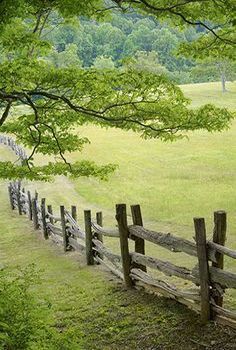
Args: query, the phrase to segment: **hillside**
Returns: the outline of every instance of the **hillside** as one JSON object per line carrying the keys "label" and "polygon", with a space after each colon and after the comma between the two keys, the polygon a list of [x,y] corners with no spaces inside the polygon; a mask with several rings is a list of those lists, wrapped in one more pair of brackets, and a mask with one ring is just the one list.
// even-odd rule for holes
{"label": "hillside", "polygon": [[[144,140],[135,134],[114,129],[106,130],[88,126],[81,132],[90,138],[91,144],[86,147],[82,155],[72,154],[73,160],[84,158],[93,159],[102,164],[110,162],[119,164],[119,168],[111,177],[108,182],[102,182],[92,179],[78,179],[74,183],[79,195],[85,198],[90,203],[95,203],[101,208],[113,209],[115,202],[141,203],[146,220],[156,221],[160,224],[173,229],[177,225],[192,227],[192,217],[202,215],[208,218],[212,215],[213,210],[223,208],[231,215],[235,209],[235,200],[232,189],[235,185],[236,178],[234,170],[236,165],[235,150],[235,142],[236,126],[234,122],[230,130],[220,133],[197,132],[190,134],[188,139],[170,143],[163,143],[157,140]],[[192,98],[194,106],[205,103],[214,102],[219,105],[229,105],[236,110],[236,84],[229,84],[230,92],[222,95],[218,83],[208,84],[184,85],[183,89],[188,97]]]}
{"label": "hillside", "polygon": [[203,348],[210,350],[221,350],[223,345],[225,350],[233,349],[235,343],[236,335],[232,330],[211,323],[204,327],[200,325],[198,316],[181,305],[167,299],[150,295],[141,291],[124,289],[119,281],[100,267],[89,267],[85,265],[84,258],[76,253],[69,253],[65,255],[60,247],[49,241],[44,241],[39,233],[34,231],[32,226],[27,219],[10,210],[7,195],[7,187],[5,183],[1,183],[0,192],[0,198],[2,205],[0,214],[1,226],[0,247],[1,265],[7,266],[11,272],[17,268],[24,269],[34,265],[39,272],[41,283],[34,286],[33,293],[37,301],[42,307],[42,312],[37,315],[48,332],[41,338],[37,338],[37,343],[33,342],[29,349],[58,350],[116,350],[121,349],[128,350],[132,349],[140,350],[155,349],[170,350],[178,348],[179,344],[186,350],[199,350]]}
{"label": "hillside", "polygon": [[[108,182],[104,182],[94,179],[81,178],[74,180],[59,178],[52,184],[26,184],[32,188],[36,188],[54,204],[77,205],[79,209],[79,215],[83,215],[82,210],[89,207],[93,212],[102,210],[104,214],[104,225],[115,225],[114,210],[115,204],[124,202],[128,205],[139,203],[141,206],[146,227],[173,233],[191,239],[194,234],[193,223],[193,217],[202,216],[206,218],[208,238],[212,238],[213,220],[213,211],[221,209],[227,210],[228,216],[227,244],[229,247],[236,248],[235,234],[236,230],[236,222],[235,217],[236,203],[234,194],[236,186],[236,156],[236,123],[234,122],[230,130],[220,133],[194,132],[186,139],[171,143],[163,143],[157,140],[144,140],[134,133],[111,129],[101,129],[97,127],[89,126],[84,127],[80,132],[91,140],[91,144],[86,147],[82,154],[73,154],[69,156],[74,160],[81,159],[92,159],[101,164],[112,162],[118,164],[119,168],[110,178]],[[195,84],[181,86],[187,96],[192,99],[194,107],[209,102],[221,105],[225,104],[236,110],[236,83],[228,83],[229,92],[223,95],[220,89],[220,83],[211,83],[207,84]],[[166,251],[148,246],[148,252],[161,258],[168,258]],[[175,256],[175,263],[183,264],[183,257]],[[226,259],[226,267],[236,271],[236,265],[229,265]],[[192,266],[192,260],[188,258],[184,261],[187,266]],[[108,242],[113,249],[117,248],[113,240]],[[228,298],[229,302],[233,303],[231,294]]]}
{"label": "hillside", "polygon": [[[235,334],[212,323],[202,329],[196,319],[196,315],[174,302],[140,292],[124,290],[115,278],[98,267],[92,268],[86,267],[83,258],[76,254],[64,255],[59,248],[34,235],[32,228],[26,219],[11,212],[8,204],[6,183],[1,183],[0,197],[3,205],[0,215],[3,233],[0,238],[1,262],[13,268],[17,266],[25,267],[34,263],[41,272],[43,280],[42,284],[35,287],[35,293],[40,300],[46,298],[50,306],[47,326],[57,330],[61,349],[80,350],[92,349],[96,350],[129,349],[176,349],[180,344],[186,349],[232,349],[235,343]],[[90,179],[80,179],[73,181],[60,177],[53,183],[24,184],[28,187],[37,188],[41,195],[45,195],[54,206],[77,204],[80,216],[86,207],[95,210],[102,209],[105,215],[104,219],[107,224],[114,222],[114,204],[119,202],[140,203],[143,209],[145,226],[172,231],[189,238],[193,236],[192,217],[200,214],[207,218],[210,236],[212,225],[212,210],[222,208],[228,211],[230,221],[227,244],[231,247],[236,247],[234,230],[236,226],[235,213],[236,206],[234,192],[236,177],[234,170],[236,163],[234,154],[236,127],[235,123],[230,130],[221,134],[209,134],[201,132],[190,135],[189,140],[184,140],[171,144],[164,144],[156,140],[146,141],[131,133],[125,133],[118,130],[103,130],[93,127],[88,127],[82,132],[91,138],[92,143],[86,149],[82,156],[104,163],[111,161],[119,164],[119,168],[108,182],[100,182]],[[221,104],[225,97],[221,96],[216,84],[184,85],[187,96],[192,97],[194,105],[216,99]],[[149,245],[146,250],[156,254],[161,258],[168,258],[168,254]],[[1,158],[13,159],[12,152],[1,146]],[[232,96],[227,95],[233,109],[236,104]],[[233,304],[232,295],[228,295],[227,303]],[[176,262],[183,264],[183,259],[176,256]],[[57,345],[52,344],[50,350],[58,349]],[[80,155],[72,154],[73,159],[78,159]],[[186,265],[191,264],[191,259],[185,260]],[[114,248],[115,243],[107,241]],[[234,271],[236,266],[231,267]]]}

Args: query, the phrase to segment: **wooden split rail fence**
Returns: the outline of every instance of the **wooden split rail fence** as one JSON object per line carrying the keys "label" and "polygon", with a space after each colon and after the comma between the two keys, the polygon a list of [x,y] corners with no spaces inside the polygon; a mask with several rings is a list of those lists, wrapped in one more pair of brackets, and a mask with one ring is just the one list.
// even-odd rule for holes
{"label": "wooden split rail fence", "polygon": [[[174,299],[201,314],[201,318],[204,323],[212,319],[232,327],[236,328],[236,312],[223,307],[224,292],[228,288],[236,288],[236,274],[224,270],[224,255],[236,260],[236,251],[225,247],[226,233],[226,213],[222,211],[214,212],[214,232],[212,241],[207,241],[205,223],[203,218],[194,218],[195,236],[195,242],[178,237],[168,233],[156,232],[144,228],[142,218],[140,206],[136,205],[131,206],[131,211],[133,224],[129,225],[127,221],[126,204],[116,204],[116,213],[117,227],[112,228],[104,227],[102,212],[97,212],[94,220],[89,209],[84,211],[84,223],[79,224],[77,216],[77,209],[74,205],[68,211],[64,206],[60,206],[59,214],[55,214],[51,205],[46,205],[46,198],[40,200],[37,191],[32,195],[30,191],[25,192],[18,181],[8,186],[11,209],[17,209],[20,215],[26,214],[33,224],[35,230],[41,230],[45,239],[51,239],[58,244],[63,246],[64,252],[74,250],[85,254],[87,265],[102,264],[117,276],[123,280],[126,286],[130,288],[142,285],[153,291]],[[178,266],[170,262],[145,255],[145,245],[146,241],[162,247],[174,253],[181,252],[196,258],[197,265],[191,270],[185,267]],[[163,275],[176,277],[193,283],[196,287],[184,290],[178,288],[164,278],[157,278],[148,273],[149,269],[154,269]],[[111,237],[119,239],[120,254],[115,254],[103,242],[103,236]],[[130,241],[134,241],[134,252],[130,248]]]}
{"label": "wooden split rail fence", "polygon": [[[224,256],[236,260],[236,251],[225,247],[227,219],[225,211],[218,211],[214,213],[214,228],[212,241],[206,240],[206,230],[204,218],[194,218],[195,241],[191,241],[166,233],[152,231],[143,227],[140,205],[131,205],[132,225],[128,225],[126,204],[116,204],[116,214],[117,226],[113,228],[107,228],[103,226],[103,219],[102,212],[97,212],[94,220],[89,209],[84,211],[84,225],[79,225],[77,215],[77,209],[73,205],[69,211],[64,206],[60,206],[59,214],[55,214],[51,205],[46,205],[46,198],[40,200],[37,191],[32,195],[30,191],[26,191],[21,186],[20,182],[9,183],[9,197],[12,210],[17,209],[20,215],[25,214],[32,220],[35,230],[41,230],[45,239],[51,239],[58,244],[62,245],[65,251],[75,250],[84,253],[88,266],[96,263],[105,265],[108,269],[124,281],[125,285],[130,288],[142,285],[165,296],[172,298],[199,313],[203,323],[213,319],[223,324],[236,328],[236,312],[225,308],[223,304],[225,290],[229,288],[236,289],[236,274],[224,270]],[[178,266],[170,262],[145,255],[145,241],[166,249],[173,253],[180,252],[196,258],[196,266],[191,270],[185,267]],[[155,278],[149,273],[149,269],[154,269],[164,275],[182,279],[193,283],[196,287],[186,290],[179,289],[172,283],[167,282],[164,278]],[[120,254],[115,254],[103,242],[103,236],[113,237],[119,239],[120,244]],[[9,138],[0,136],[0,142],[9,146],[23,159],[27,154]],[[130,250],[130,241],[134,241],[134,251]]]}
{"label": "wooden split rail fence", "polygon": [[19,159],[21,162],[28,158],[25,150],[20,146],[16,143],[14,139],[8,136],[1,134],[0,135],[0,144],[4,144],[4,145],[9,147],[19,158]]}

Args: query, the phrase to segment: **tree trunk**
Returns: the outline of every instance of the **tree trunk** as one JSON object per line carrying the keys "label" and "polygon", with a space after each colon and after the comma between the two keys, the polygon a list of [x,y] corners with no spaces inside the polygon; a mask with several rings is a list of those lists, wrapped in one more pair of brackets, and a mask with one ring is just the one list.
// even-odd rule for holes
{"label": "tree trunk", "polygon": [[221,74],[222,91],[223,93],[226,92],[227,92],[226,85],[226,77],[223,71]]}

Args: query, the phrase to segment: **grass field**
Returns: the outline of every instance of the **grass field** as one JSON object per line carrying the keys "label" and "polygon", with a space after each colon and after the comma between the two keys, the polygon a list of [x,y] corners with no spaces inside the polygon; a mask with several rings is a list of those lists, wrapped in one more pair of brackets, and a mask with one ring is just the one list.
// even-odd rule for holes
{"label": "grass field", "polygon": [[208,103],[212,103],[220,107],[225,107],[235,111],[236,107],[236,82],[227,82],[227,92],[222,94],[221,87],[221,82],[213,82],[211,83],[206,83],[192,84],[182,85],[181,88],[187,97],[192,100],[192,106],[196,107],[203,104]]}
{"label": "grass field", "polygon": [[[175,233],[180,236],[192,239],[194,234],[193,225],[193,217],[202,216],[206,218],[208,238],[212,238],[213,220],[213,211],[221,209],[227,210],[228,216],[227,246],[236,248],[236,197],[235,193],[236,185],[236,121],[229,130],[221,133],[210,134],[202,131],[189,134],[189,138],[172,143],[164,143],[157,140],[144,140],[134,133],[111,129],[101,129],[97,127],[89,126],[80,130],[81,134],[89,137],[91,141],[82,154],[75,153],[69,156],[74,160],[85,159],[95,160],[100,164],[105,164],[110,162],[118,164],[119,168],[110,178],[108,182],[104,182],[94,179],[80,178],[74,181],[59,177],[53,184],[31,184],[32,189],[37,187],[40,193],[48,198],[52,204],[57,205],[64,203],[65,205],[76,204],[80,211],[79,216],[83,216],[82,209],[89,208],[95,211],[102,210],[104,214],[104,225],[115,225],[114,211],[115,203],[141,204],[145,227]],[[181,86],[187,97],[191,98],[195,107],[209,102],[236,110],[236,83],[228,83],[228,93],[222,93],[220,89],[220,83],[211,83],[207,84],[196,84]],[[185,264],[191,267],[196,261],[179,254],[173,256],[164,250],[148,245],[147,252],[151,255],[157,255],[161,258],[171,258],[178,264]],[[232,260],[226,260],[226,267],[236,272],[236,265],[232,264]],[[117,241],[107,242],[115,249],[117,249]]]}
{"label": "grass field", "polygon": [[[188,350],[201,350],[202,348],[210,350],[233,349],[236,334],[226,328],[217,326],[213,322],[204,327],[200,325],[197,315],[189,311],[185,307],[167,299],[153,296],[140,291],[124,289],[111,275],[106,273],[99,266],[87,267],[83,258],[78,253],[69,253],[65,255],[59,247],[49,241],[44,241],[39,233],[34,231],[27,218],[21,217],[15,212],[11,211],[8,203],[6,184],[1,182],[0,193],[1,206],[0,217],[1,224],[0,247],[0,256],[1,266],[6,265],[12,270],[19,266],[23,269],[33,263],[40,272],[42,283],[34,287],[33,291],[40,303],[46,304],[49,308],[43,321],[46,328],[57,330],[56,341],[50,338],[45,345],[47,350],[145,350],[152,349],[171,350],[178,349],[180,342],[183,349]],[[33,349],[42,349],[37,344]]]}
{"label": "grass field", "polygon": [[[192,220],[194,216],[205,216],[211,228],[213,210],[226,209],[230,218],[234,219],[234,213],[236,209],[236,201],[234,191],[236,184],[236,144],[235,140],[236,130],[236,123],[234,122],[230,130],[220,133],[211,134],[206,132],[198,132],[189,134],[189,138],[172,143],[164,143],[157,140],[144,140],[134,133],[117,130],[108,130],[91,127],[82,130],[82,134],[88,136],[91,141],[91,145],[87,146],[82,155],[75,154],[71,156],[74,160],[85,158],[95,160],[101,164],[111,162],[119,164],[119,168],[111,177],[107,183],[92,179],[79,179],[74,182],[77,192],[89,203],[94,203],[101,208],[114,208],[115,203],[122,202],[129,204],[137,203],[141,204],[145,221],[152,221],[155,226],[176,231],[180,229],[188,236],[192,236]],[[192,98],[194,106],[214,101],[221,106],[226,99],[232,109],[236,109],[236,83],[229,85],[230,93],[222,94],[218,83],[182,86],[186,95]],[[236,220],[231,220],[229,230],[236,231]],[[234,244],[233,234],[228,234],[228,243]]]}
{"label": "grass field", "polygon": [[[38,189],[41,195],[46,196],[53,206],[77,204],[81,218],[83,209],[103,210],[105,217],[105,225],[114,224],[114,204],[120,202],[131,204],[137,203],[141,204],[146,227],[173,232],[190,239],[194,235],[192,220],[194,216],[204,216],[207,220],[209,238],[212,234],[212,214],[215,209],[224,209],[228,211],[229,221],[227,246],[236,248],[236,197],[235,193],[236,183],[236,122],[228,132],[213,134],[199,132],[189,135],[189,139],[165,144],[157,140],[146,141],[131,133],[87,127],[80,132],[91,139],[91,145],[87,146],[82,155],[74,154],[70,156],[75,160],[84,158],[96,160],[100,164],[111,162],[119,164],[119,169],[113,174],[108,182],[103,182],[92,179],[79,179],[72,181],[63,177],[57,178],[54,183],[25,183],[27,188]],[[185,349],[233,349],[235,336],[231,337],[226,331],[212,325],[202,328],[196,321],[196,316],[181,306],[169,301],[133,291],[125,291],[113,281],[98,268],[89,268],[84,266],[84,261],[75,254],[64,256],[60,249],[34,236],[27,220],[10,211],[7,201],[6,183],[1,183],[0,199],[3,204],[0,212],[1,228],[0,246],[1,262],[12,266],[26,266],[34,261],[42,271],[43,283],[35,291],[40,298],[46,297],[52,305],[52,318],[48,322],[62,333],[62,346],[64,333],[69,330],[78,343],[69,349],[81,350],[152,349],[178,349],[180,344]],[[230,84],[227,88],[231,91],[223,95],[218,84],[197,84],[182,87],[188,97],[193,99],[194,107],[203,103],[214,102],[236,110],[236,84]],[[149,245],[148,253],[167,259],[170,255],[165,251]],[[178,253],[173,260],[180,265],[191,265],[193,261]],[[1,159],[14,159],[13,153],[1,146]],[[226,302],[235,305],[235,296],[230,294]],[[107,242],[114,248],[117,246],[117,240]],[[236,272],[236,266],[231,266],[227,261],[227,267]]]}
{"label": "grass field", "polygon": [[[64,178],[59,178],[52,184],[37,184],[37,188],[54,203],[78,204],[79,209],[90,208],[94,211],[103,210],[105,217],[105,225],[115,224],[114,215],[114,208],[116,203],[124,202],[128,205],[137,203],[141,204],[145,226],[159,230],[170,231],[184,237],[191,239],[194,234],[193,229],[193,217],[202,216],[206,218],[209,239],[212,235],[213,211],[223,209],[227,211],[229,220],[227,239],[228,246],[236,248],[236,221],[235,217],[236,207],[236,197],[235,193],[236,183],[236,121],[229,130],[221,133],[212,134],[202,131],[189,134],[189,138],[171,143],[164,143],[158,140],[143,140],[137,134],[114,129],[101,129],[97,127],[89,126],[80,130],[81,134],[90,138],[91,144],[86,146],[82,154],[75,153],[69,156],[72,160],[87,159],[95,160],[100,164],[105,164],[110,162],[118,164],[119,168],[110,178],[108,182],[104,182],[94,179],[79,178],[73,182]],[[220,89],[220,83],[183,85],[182,88],[187,97],[191,98],[195,107],[209,102],[236,110],[236,83],[228,83],[228,93],[222,93]],[[159,254],[164,257],[168,254],[164,251]],[[31,187],[35,187],[34,183]]]}

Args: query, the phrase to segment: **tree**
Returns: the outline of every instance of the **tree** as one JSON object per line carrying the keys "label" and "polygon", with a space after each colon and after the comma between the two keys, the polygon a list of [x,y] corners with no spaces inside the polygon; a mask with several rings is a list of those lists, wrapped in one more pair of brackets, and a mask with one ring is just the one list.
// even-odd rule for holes
{"label": "tree", "polygon": [[138,25],[137,29],[134,29],[130,35],[129,38],[132,38],[132,40],[136,46],[137,47],[138,47],[140,51],[152,51],[152,45],[155,38],[152,31],[147,27],[143,24],[139,26]]}
{"label": "tree", "polygon": [[201,60],[191,71],[191,75],[193,78],[195,82],[200,82],[199,77],[201,77],[201,81],[215,81],[220,79],[221,83],[222,93],[227,92],[226,83],[228,81],[234,81],[236,77],[236,65],[234,62],[227,60],[214,60],[210,59],[206,59],[203,61]]}
{"label": "tree", "polygon": [[159,62],[158,54],[154,51],[149,52],[143,51],[137,51],[133,59],[127,62],[126,66],[127,66],[134,69],[138,71],[149,72],[155,74],[162,75],[160,74],[167,75],[168,72],[166,68],[162,66]]}
{"label": "tree", "polygon": [[111,20],[111,24],[116,27],[120,29],[127,35],[128,35],[132,32],[133,28],[133,23],[131,19],[125,18],[125,16],[114,14],[113,15]]}
{"label": "tree", "polygon": [[178,38],[176,34],[172,33],[170,29],[165,27],[158,30],[157,31],[156,38],[154,42],[153,43],[153,50],[157,51],[158,53],[159,59],[162,65],[163,64],[168,70],[172,71],[176,71],[182,69],[182,70],[187,66],[191,63],[182,57],[181,58],[176,56],[175,53],[177,50],[181,42],[185,40],[184,33],[182,37],[182,39]]}
{"label": "tree", "polygon": [[221,57],[233,59],[235,55],[236,35],[235,27],[236,23],[235,19],[236,7],[234,0],[217,1],[207,0],[185,0],[187,1],[177,0],[171,1],[161,0],[157,1],[153,0],[113,0],[112,2],[114,3],[124,11],[127,11],[131,7],[141,13],[153,16],[160,20],[166,20],[171,22],[175,26],[185,27],[188,26],[197,27],[200,36],[192,43],[183,45],[183,49],[187,51],[191,50],[193,55],[202,55],[206,56],[210,54],[221,52]]}
{"label": "tree", "polygon": [[96,43],[97,51],[97,56],[106,55],[106,56],[110,56],[114,59],[117,59],[120,55],[121,49],[122,51],[123,44],[125,40],[125,36],[121,30],[115,27],[114,27],[109,23],[103,23],[102,25],[98,26],[96,31],[94,34],[94,42]]}
{"label": "tree", "polygon": [[[22,166],[7,162],[0,162],[0,178],[11,178],[46,179],[53,175],[62,174],[76,176],[96,176],[104,179],[114,169],[114,165],[99,166],[86,160],[72,164],[67,163],[65,153],[82,149],[89,139],[80,136],[77,130],[79,126],[91,123],[107,127],[113,127],[136,131],[146,138],[159,138],[163,140],[174,140],[182,137],[190,130],[205,129],[209,131],[221,130],[228,127],[234,115],[226,110],[209,105],[193,110],[189,106],[189,102],[183,95],[180,89],[163,76],[130,68],[128,71],[117,70],[83,69],[74,65],[67,67],[56,67],[46,59],[50,55],[52,48],[50,41],[46,40],[48,33],[52,28],[56,15],[63,22],[72,15],[101,16],[107,12],[102,1],[94,0],[87,2],[64,0],[51,1],[27,0],[0,2],[0,12],[5,14],[0,20],[1,25],[0,40],[7,58],[0,63],[0,100],[4,105],[0,119],[0,131],[15,135],[17,141],[30,148],[32,152]],[[41,166],[34,165],[34,156],[37,152],[61,158],[61,161],[52,162]],[[10,111],[17,103],[29,107],[30,113],[21,115],[16,118],[9,118]]]}
{"label": "tree", "polygon": [[56,67],[68,67],[72,66],[81,67],[82,65],[82,63],[77,53],[78,49],[76,45],[74,44],[69,44],[65,46],[65,50],[60,52],[54,51],[49,57],[53,63]]}
{"label": "tree", "polygon": [[97,56],[94,62],[93,67],[97,69],[114,69],[115,67],[114,63],[111,57],[102,56],[98,56],[98,58]]}

